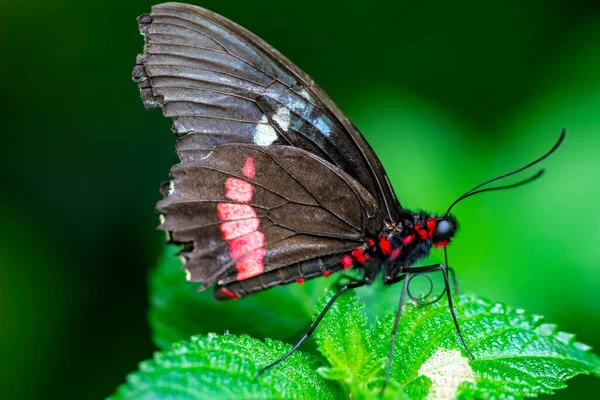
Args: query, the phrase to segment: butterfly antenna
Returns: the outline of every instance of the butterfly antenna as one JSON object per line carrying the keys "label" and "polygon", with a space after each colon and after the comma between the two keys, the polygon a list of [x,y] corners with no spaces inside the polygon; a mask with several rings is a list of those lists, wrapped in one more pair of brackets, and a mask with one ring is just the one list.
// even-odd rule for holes
{"label": "butterfly antenna", "polygon": [[564,140],[566,134],[566,130],[564,127],[559,138],[552,148],[542,156],[526,165],[520,168],[505,174],[496,177],[480,184],[467,191],[452,203],[445,214],[447,216],[455,205],[462,200],[475,194],[476,194],[488,191],[505,189],[517,187],[535,180],[539,178],[544,172],[543,168],[531,177],[511,185],[500,186],[492,188],[480,189],[481,188],[499,180],[512,176],[530,168],[531,167],[539,163],[548,157],[558,149]]}

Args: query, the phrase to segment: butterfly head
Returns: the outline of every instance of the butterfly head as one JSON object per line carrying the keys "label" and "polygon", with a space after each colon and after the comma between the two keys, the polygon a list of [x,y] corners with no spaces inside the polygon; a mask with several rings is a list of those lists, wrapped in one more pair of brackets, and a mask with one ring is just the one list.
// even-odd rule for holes
{"label": "butterfly head", "polygon": [[[430,229],[431,234],[431,238],[434,246],[439,247],[444,247],[448,245],[455,234],[458,226],[457,221],[453,216],[448,215],[441,217],[434,217],[428,221],[433,221],[433,228],[434,229]],[[432,225],[432,223],[428,224]]]}
{"label": "butterfly head", "polygon": [[440,216],[421,211],[411,213],[410,217],[401,224],[402,245],[407,246],[412,244],[420,247],[427,254],[431,246],[442,248],[447,246],[455,235],[458,228],[458,223],[455,217],[451,215],[446,215]]}

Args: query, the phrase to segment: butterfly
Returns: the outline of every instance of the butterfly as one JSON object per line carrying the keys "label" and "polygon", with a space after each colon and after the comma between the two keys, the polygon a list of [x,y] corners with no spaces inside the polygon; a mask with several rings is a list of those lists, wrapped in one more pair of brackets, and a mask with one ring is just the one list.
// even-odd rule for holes
{"label": "butterfly", "polygon": [[[458,198],[444,214],[408,210],[402,207],[378,158],[363,136],[320,87],[305,73],[275,49],[252,33],[220,15],[196,6],[177,3],[164,3],[152,7],[151,13],[140,16],[137,21],[145,40],[144,53],[138,56],[133,73],[146,109],[161,107],[165,116],[173,118],[177,154],[181,162],[171,169],[169,182],[161,186],[163,197],[156,207],[161,219],[160,229],[167,232],[171,242],[183,245],[182,256],[188,281],[201,282],[200,291],[213,287],[216,300],[238,299],[275,286],[316,278],[351,269],[359,270],[362,277],[341,285],[305,336],[284,356],[263,368],[262,372],[284,360],[311,334],[333,303],[344,291],[370,284],[381,276],[385,285],[403,282],[400,305],[405,301],[411,276],[440,270],[444,279],[444,290],[458,335],[466,351],[473,356],[463,338],[453,306],[447,256],[444,264],[414,266],[416,262],[427,257],[434,247],[446,249],[454,237],[458,223],[449,210],[459,201],[474,194],[517,186],[538,178],[543,170],[526,180],[508,186],[484,187],[495,181],[525,170],[549,156],[563,142],[565,131],[550,151],[526,166],[478,185]],[[392,333],[384,387],[389,377],[395,336],[402,310],[400,306]]]}

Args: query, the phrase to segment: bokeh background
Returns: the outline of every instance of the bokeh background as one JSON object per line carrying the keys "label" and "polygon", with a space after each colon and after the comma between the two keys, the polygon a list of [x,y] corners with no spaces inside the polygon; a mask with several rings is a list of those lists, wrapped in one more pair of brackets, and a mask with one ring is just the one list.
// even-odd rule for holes
{"label": "bokeh background", "polygon": [[[312,76],[359,127],[379,155],[404,206],[443,212],[453,199],[476,183],[521,165],[542,154],[556,140],[563,126],[570,130],[562,149],[546,162],[547,176],[533,184],[514,190],[474,197],[454,208],[463,228],[449,252],[464,290],[540,313],[600,351],[600,215],[600,3],[595,1],[505,0],[450,2],[304,0],[300,2],[195,0],[197,4],[221,13],[264,38]],[[148,274],[162,251],[163,236],[155,231],[154,203],[159,199],[158,186],[176,160],[169,121],[158,112],[146,112],[129,75],[143,43],[134,18],[149,10],[154,1],[2,0],[0,7],[0,129],[2,133],[0,165],[0,370],[0,397],[5,399],[52,398],[98,399],[109,395],[124,377],[155,350],[147,320],[149,291]],[[556,399],[593,397],[600,389],[598,380],[578,376]],[[203,331],[224,329],[207,301]],[[237,333],[252,332],[260,320],[240,319],[230,327]],[[307,316],[313,304],[307,295]]]}

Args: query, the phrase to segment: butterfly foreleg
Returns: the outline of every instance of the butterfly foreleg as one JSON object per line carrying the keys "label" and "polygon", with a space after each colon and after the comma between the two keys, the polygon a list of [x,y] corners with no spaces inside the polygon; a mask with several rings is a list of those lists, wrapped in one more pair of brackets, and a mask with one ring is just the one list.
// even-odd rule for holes
{"label": "butterfly foreleg", "polygon": [[340,295],[344,292],[349,289],[354,289],[368,284],[368,282],[362,281],[357,281],[357,282],[346,284],[340,287],[334,295],[329,301],[305,334],[287,353],[280,358],[268,365],[260,369],[256,375],[255,379],[259,377],[263,373],[267,370],[273,367],[288,358],[314,331],[320,323],[328,311]]}
{"label": "butterfly foreleg", "polygon": [[421,274],[438,271],[442,272],[444,279],[444,290],[440,296],[433,301],[426,304],[431,304],[437,301],[442,297],[444,293],[448,295],[448,302],[453,322],[462,344],[472,359],[474,358],[464,339],[457,320],[450,289],[449,275],[448,271],[450,271],[455,292],[457,291],[457,285],[454,270],[441,264],[433,264],[427,266],[407,267],[402,269],[402,273],[397,276],[393,277],[383,275],[383,281],[385,285],[391,285],[403,281],[403,285],[397,312],[390,339],[390,346],[388,355],[388,359],[385,376],[381,392],[382,395],[385,390],[391,369],[391,364],[393,357],[395,339],[403,309],[403,305],[407,294],[414,300],[413,296],[409,294],[409,284],[412,278],[417,274]]}

